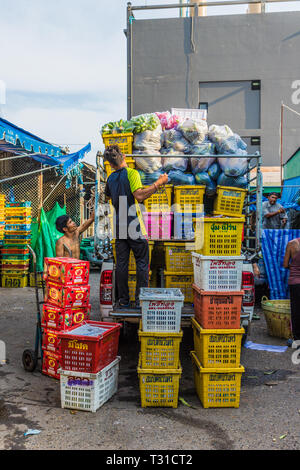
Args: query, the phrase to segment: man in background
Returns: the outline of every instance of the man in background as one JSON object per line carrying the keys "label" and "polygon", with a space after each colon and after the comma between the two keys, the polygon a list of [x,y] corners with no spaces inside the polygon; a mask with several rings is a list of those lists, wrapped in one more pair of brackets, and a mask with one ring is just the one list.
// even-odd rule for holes
{"label": "man in background", "polygon": [[86,231],[90,225],[94,222],[95,216],[93,212],[90,218],[78,227],[76,223],[72,220],[70,216],[66,215],[62,215],[56,219],[56,229],[64,235],[56,241],[56,257],[65,257],[69,258],[80,259],[80,235]]}
{"label": "man in background", "polygon": [[265,201],[262,205],[262,229],[280,229],[285,228],[287,221],[287,216],[285,210],[277,201],[277,197],[278,197],[276,193],[270,193],[268,196],[268,201]]}

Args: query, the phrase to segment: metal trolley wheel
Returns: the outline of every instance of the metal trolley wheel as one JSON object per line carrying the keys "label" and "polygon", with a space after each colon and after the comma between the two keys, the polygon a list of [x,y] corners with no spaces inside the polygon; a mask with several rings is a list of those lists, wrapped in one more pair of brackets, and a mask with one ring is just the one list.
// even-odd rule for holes
{"label": "metal trolley wheel", "polygon": [[34,350],[26,349],[28,350],[24,350],[22,357],[22,361],[24,369],[28,372],[33,372],[36,368],[38,360],[38,358],[36,353]]}

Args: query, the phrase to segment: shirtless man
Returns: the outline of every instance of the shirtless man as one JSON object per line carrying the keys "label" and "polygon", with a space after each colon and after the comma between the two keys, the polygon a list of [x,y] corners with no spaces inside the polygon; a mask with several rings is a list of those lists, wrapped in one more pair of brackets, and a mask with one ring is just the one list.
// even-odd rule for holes
{"label": "shirtless man", "polygon": [[290,270],[288,283],[290,292],[291,312],[291,321],[293,338],[295,341],[300,339],[300,239],[298,238],[290,241],[287,245],[284,259],[283,263],[283,267]]}
{"label": "shirtless man", "polygon": [[56,223],[56,227],[59,232],[63,233],[63,236],[57,240],[56,245],[56,257],[65,257],[69,258],[80,259],[80,242],[79,237],[82,233],[86,231],[89,226],[93,223],[95,217],[93,212],[90,218],[78,227],[74,221],[67,215],[63,215],[57,218]]}

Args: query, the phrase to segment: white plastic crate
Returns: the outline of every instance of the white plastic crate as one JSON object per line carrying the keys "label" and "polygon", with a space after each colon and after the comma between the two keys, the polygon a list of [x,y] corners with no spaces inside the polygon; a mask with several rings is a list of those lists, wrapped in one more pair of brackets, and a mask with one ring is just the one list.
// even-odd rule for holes
{"label": "white plastic crate", "polygon": [[181,321],[181,312],[184,301],[184,296],[179,288],[141,288],[140,293],[140,303],[142,311],[142,327],[144,332],[170,332],[177,333],[180,331]]}
{"label": "white plastic crate", "polygon": [[62,369],[59,370],[60,377],[61,407],[80,410],[95,412],[117,392],[118,383],[119,365],[121,359],[118,355],[116,359],[103,369],[96,374],[85,373],[81,372],[66,371]]}
{"label": "white plastic crate", "polygon": [[192,252],[192,257],[194,273],[194,284],[201,289],[208,291],[237,291],[241,290],[242,277],[243,263],[244,257],[240,256],[224,257],[211,257]]}

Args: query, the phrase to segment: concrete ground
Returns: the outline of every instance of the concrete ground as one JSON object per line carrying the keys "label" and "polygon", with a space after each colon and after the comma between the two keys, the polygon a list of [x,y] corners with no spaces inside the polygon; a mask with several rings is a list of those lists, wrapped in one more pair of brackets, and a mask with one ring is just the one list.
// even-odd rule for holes
{"label": "concrete ground", "polygon": [[[95,413],[61,409],[59,381],[41,374],[37,368],[32,374],[24,371],[21,360],[23,350],[34,346],[36,314],[35,291],[31,288],[21,289],[0,289],[0,339],[6,343],[8,363],[0,365],[0,449],[39,450],[43,449],[64,450],[70,449],[125,450],[231,450],[260,449],[283,450],[300,448],[300,372],[299,365],[293,364],[291,347],[283,353],[258,351],[242,348],[241,362],[246,369],[242,382],[240,405],[239,409],[229,408],[203,409],[195,391],[192,365],[189,354],[193,347],[192,328],[185,328],[181,349],[182,375],[179,394],[192,408],[179,402],[178,409],[164,408],[141,408],[137,370],[139,346],[136,327],[131,328],[126,339],[121,336],[119,351],[121,358],[118,393]],[[261,313],[261,319],[253,322],[249,339],[254,342],[265,344],[285,345],[285,340],[268,336],[265,320]],[[99,270],[91,273],[92,295],[92,319],[98,319]],[[27,429],[39,429],[41,434],[23,437]]]}

